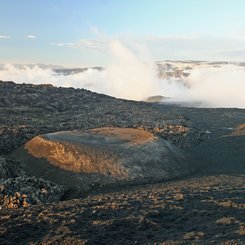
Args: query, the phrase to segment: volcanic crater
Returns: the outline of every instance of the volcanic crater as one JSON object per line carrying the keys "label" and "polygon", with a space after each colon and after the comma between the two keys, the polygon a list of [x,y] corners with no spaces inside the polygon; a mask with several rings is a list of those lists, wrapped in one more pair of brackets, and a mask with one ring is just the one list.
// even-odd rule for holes
{"label": "volcanic crater", "polygon": [[141,183],[146,182],[172,179],[177,177],[181,177],[194,171],[197,165],[186,153],[172,144],[157,136],[142,129],[128,128],[104,127],[106,128],[98,128],[82,131],[64,131],[36,136],[15,152],[16,156],[22,163],[22,167],[31,175],[44,178],[52,181],[56,183],[69,186],[77,191],[81,192],[90,190],[95,184],[106,185],[114,183]]}

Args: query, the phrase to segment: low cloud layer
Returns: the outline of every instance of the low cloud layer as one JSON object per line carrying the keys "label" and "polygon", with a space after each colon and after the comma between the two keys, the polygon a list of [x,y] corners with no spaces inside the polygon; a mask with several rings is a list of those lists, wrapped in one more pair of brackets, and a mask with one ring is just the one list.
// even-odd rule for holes
{"label": "low cloud layer", "polygon": [[[190,76],[184,80],[184,83],[175,80],[173,81],[161,81],[166,84],[162,86],[162,92],[167,92],[171,97],[170,101],[185,102],[189,103],[191,105],[195,105],[197,104],[202,107],[228,107],[245,108],[245,98],[244,94],[245,88],[245,68],[233,65],[225,65],[220,67],[198,68],[192,70]],[[184,86],[184,84],[188,84],[190,86]]]}
{"label": "low cloud layer", "polygon": [[245,88],[245,68],[234,65],[224,65],[220,67],[216,67],[196,68],[192,70],[190,75],[182,80],[161,80],[157,78],[156,68],[154,63],[144,63],[140,61],[137,55],[136,55],[118,41],[112,41],[109,46],[112,63],[104,70],[100,71],[93,69],[89,69],[83,72],[67,75],[58,74],[51,69],[36,66],[30,67],[31,66],[18,67],[11,65],[5,65],[0,72],[0,80],[9,81],[14,81],[20,83],[33,83],[35,84],[48,83],[58,86],[66,87],[85,88],[96,92],[103,93],[116,97],[128,99],[141,100],[149,96],[160,95],[167,97],[171,97],[170,101],[185,102],[196,105],[196,102],[201,102],[197,105],[204,107],[232,107],[245,108],[245,98],[244,94]]}

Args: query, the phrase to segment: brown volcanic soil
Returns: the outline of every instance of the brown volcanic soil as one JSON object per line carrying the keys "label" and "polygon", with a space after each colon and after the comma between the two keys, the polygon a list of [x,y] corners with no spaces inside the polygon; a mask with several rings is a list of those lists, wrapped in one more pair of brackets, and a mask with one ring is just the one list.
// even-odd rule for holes
{"label": "brown volcanic soil", "polygon": [[95,133],[95,134],[104,136],[109,137],[120,139],[120,140],[128,142],[130,144],[142,144],[153,141],[155,138],[153,134],[144,130],[140,129],[126,128],[111,128],[106,127],[102,128],[99,128],[90,130],[91,133]]}
{"label": "brown volcanic soil", "polygon": [[236,127],[233,131],[231,135],[232,136],[242,136],[243,135],[244,137],[245,133],[245,123],[243,124],[241,124]]}
{"label": "brown volcanic soil", "polygon": [[[98,187],[90,195],[67,201],[32,206],[25,208],[0,210],[0,244],[144,244],[159,244],[164,241],[174,241],[174,244],[245,244],[244,218],[245,188],[245,138],[244,134],[232,134],[245,123],[245,109],[214,109],[186,108],[170,105],[149,104],[141,102],[124,101],[82,90],[56,88],[51,86],[17,85],[13,83],[0,83],[0,154],[3,159],[15,149],[37,135],[65,130],[82,130],[107,126],[142,128],[182,148],[194,156],[204,164],[199,173],[183,180],[155,184],[119,187],[115,186],[108,189]],[[44,183],[31,176],[34,194],[41,197],[38,185]],[[22,171],[13,171],[5,166],[7,161],[3,160],[1,173],[18,174]],[[18,178],[6,179],[10,186],[18,187]],[[46,199],[55,192],[49,192]],[[48,184],[49,189],[53,190],[52,185]],[[22,179],[30,181],[30,177]],[[19,163],[14,161],[13,166]]]}

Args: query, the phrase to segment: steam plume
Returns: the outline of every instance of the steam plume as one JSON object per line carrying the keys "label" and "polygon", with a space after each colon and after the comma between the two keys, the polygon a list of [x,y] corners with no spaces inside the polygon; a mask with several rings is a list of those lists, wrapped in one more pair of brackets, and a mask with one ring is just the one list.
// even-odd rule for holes
{"label": "steam plume", "polygon": [[[45,68],[45,69],[38,66],[25,66],[21,68],[11,65],[6,65],[0,71],[0,80],[7,81],[13,81],[19,83],[32,83],[37,84],[46,83],[50,83],[56,86],[66,87],[85,88],[96,92],[103,93],[113,96],[127,99],[140,100],[149,96],[160,95],[171,97],[170,101],[178,101],[191,103],[197,101],[202,101],[201,106],[208,107],[232,107],[245,108],[245,68],[234,65],[224,65],[220,67],[213,67],[193,69],[188,77],[181,81],[173,80],[159,80],[156,76],[155,64],[152,62],[144,63],[139,60],[136,55],[118,41],[113,41],[109,44],[112,63],[103,71],[91,69],[86,71],[68,75],[58,74],[51,69]],[[185,84],[189,84],[188,88]]]}

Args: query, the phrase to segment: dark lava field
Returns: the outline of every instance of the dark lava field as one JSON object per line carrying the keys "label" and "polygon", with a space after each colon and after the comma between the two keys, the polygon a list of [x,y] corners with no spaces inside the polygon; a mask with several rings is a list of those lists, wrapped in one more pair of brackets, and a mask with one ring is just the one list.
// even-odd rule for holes
{"label": "dark lava field", "polygon": [[[245,110],[233,108],[203,108],[181,107],[176,105],[129,101],[115,98],[81,89],[67,88],[59,88],[47,85],[18,84],[0,81],[0,244],[228,244],[245,244]],[[104,180],[112,177],[105,171],[102,182],[94,180],[102,173],[86,173],[86,178],[93,180],[85,191],[79,192],[68,183],[59,183],[55,179],[45,179],[45,176],[32,175],[25,166],[25,158],[19,158],[19,151],[36,136],[58,132],[78,130],[82,132],[93,129],[105,127],[139,129],[157,139],[167,149],[176,149],[176,155],[170,156],[174,163],[174,169],[166,165],[166,178],[154,178],[154,162],[147,162],[148,166],[144,165],[136,166],[135,169],[145,168],[135,178],[122,180],[108,183]],[[128,144],[123,147],[127,150],[136,147],[139,152],[144,151],[145,145]],[[180,160],[183,154],[190,164],[182,165]],[[33,159],[30,163],[35,168],[38,160]],[[147,170],[150,169],[151,177],[146,179]],[[60,171],[60,166],[55,165],[55,170]],[[124,171],[132,171],[129,167]],[[66,182],[72,181],[66,178]]]}

